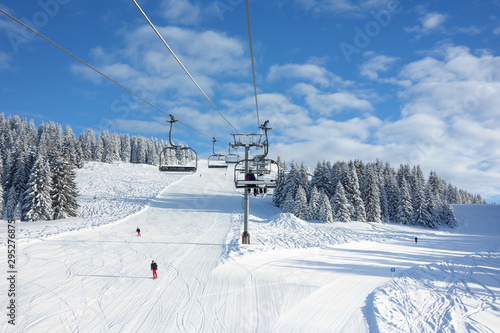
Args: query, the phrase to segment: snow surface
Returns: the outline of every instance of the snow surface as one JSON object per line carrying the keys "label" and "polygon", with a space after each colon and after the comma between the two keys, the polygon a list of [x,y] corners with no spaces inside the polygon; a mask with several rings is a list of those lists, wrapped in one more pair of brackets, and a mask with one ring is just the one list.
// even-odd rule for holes
{"label": "snow surface", "polygon": [[[0,323],[0,332],[500,332],[500,205],[476,205],[454,206],[460,226],[456,231],[446,228],[434,230],[396,225],[357,222],[327,224],[303,221],[281,211],[272,204],[270,195],[263,199],[252,198],[250,204],[251,245],[241,245],[243,192],[234,188],[232,170],[208,169],[202,160],[197,174],[184,176],[159,173],[155,167],[143,165],[90,163],[77,172],[81,206],[78,218],[47,222],[17,223],[17,245],[16,326],[6,323],[8,279],[0,279],[3,319]],[[1,221],[1,259],[7,272],[7,221]],[[149,266],[152,259],[158,263],[158,279],[153,280]],[[141,227],[142,237],[137,237],[135,230]]]}

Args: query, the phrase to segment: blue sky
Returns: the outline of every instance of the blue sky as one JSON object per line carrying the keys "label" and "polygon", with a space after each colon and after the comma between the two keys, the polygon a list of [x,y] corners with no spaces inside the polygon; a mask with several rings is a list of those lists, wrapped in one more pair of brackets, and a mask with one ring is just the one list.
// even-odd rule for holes
{"label": "blue sky", "polygon": [[[288,161],[304,162],[313,169],[318,159],[331,161],[357,159],[369,162],[378,158],[396,167],[401,163],[420,164],[427,175],[432,170],[453,184],[494,201],[500,201],[500,1],[288,0],[250,1],[260,123],[271,120],[270,157],[281,155]],[[225,152],[235,130],[220,116],[192,83],[131,1],[87,1],[65,0],[17,1],[10,0],[0,3],[1,8],[166,112],[199,131],[218,140],[216,150]],[[36,124],[51,121],[70,126],[77,135],[88,128],[168,139],[166,116],[90,70],[41,38],[27,32],[5,15],[0,14],[0,112],[34,120]],[[194,1],[190,0],[137,1],[215,105],[231,124],[244,133],[256,133],[258,122],[254,99],[245,0]],[[207,157],[212,145],[210,139],[178,124],[174,129],[174,141],[190,145],[203,157]]]}

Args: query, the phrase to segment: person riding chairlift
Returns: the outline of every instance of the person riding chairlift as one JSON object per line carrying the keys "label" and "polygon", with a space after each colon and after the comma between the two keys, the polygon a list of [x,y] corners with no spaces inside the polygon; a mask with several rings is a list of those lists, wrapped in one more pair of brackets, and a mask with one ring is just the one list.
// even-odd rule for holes
{"label": "person riding chairlift", "polygon": [[[255,181],[256,179],[255,175],[251,169],[250,169],[248,173],[245,177],[245,180],[250,181]],[[254,188],[253,193],[254,191],[254,196],[257,196],[258,190],[255,184],[251,184],[253,185],[247,185],[248,191],[249,194],[251,192],[251,188]]]}

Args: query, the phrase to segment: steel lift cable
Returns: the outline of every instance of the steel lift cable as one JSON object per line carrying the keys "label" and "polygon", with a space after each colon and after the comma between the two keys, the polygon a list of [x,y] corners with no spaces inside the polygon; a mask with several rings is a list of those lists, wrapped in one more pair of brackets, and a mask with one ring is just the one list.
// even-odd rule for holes
{"label": "steel lift cable", "polygon": [[192,81],[212,106],[227,123],[235,130],[239,133],[241,133],[236,127],[232,125],[218,109],[215,105],[206,94],[186,68],[165,40],[145,13],[137,2],[136,0],[132,0],[138,9],[144,17],[155,32],[160,39],[170,52]]}
{"label": "steel lift cable", "polygon": [[259,111],[258,107],[257,88],[256,83],[255,66],[254,61],[253,46],[251,28],[250,13],[249,4],[249,0],[246,0],[246,4],[247,20],[248,24],[249,40],[251,57],[252,69],[253,78],[254,90],[256,108],[257,116],[257,120],[259,131],[260,134],[260,128]]}
{"label": "steel lift cable", "polygon": [[[135,93],[92,66],[79,58],[65,49],[41,34],[22,22],[0,8],[0,12],[37,35],[43,39],[67,54],[73,58],[102,76],[134,96],[165,115],[170,116],[170,114],[162,110],[156,106]],[[178,120],[179,123],[200,134],[210,139],[213,138],[212,137],[199,131],[188,125]]]}

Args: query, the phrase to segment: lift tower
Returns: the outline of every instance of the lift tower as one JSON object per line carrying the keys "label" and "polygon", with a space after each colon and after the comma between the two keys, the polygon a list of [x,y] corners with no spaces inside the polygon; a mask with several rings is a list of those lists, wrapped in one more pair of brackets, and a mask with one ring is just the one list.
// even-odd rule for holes
{"label": "lift tower", "polygon": [[[234,178],[236,188],[244,188],[244,231],[242,235],[242,244],[250,244],[250,235],[248,231],[249,207],[249,200],[252,189],[258,188],[267,191],[267,188],[275,188],[278,182],[279,172],[278,164],[274,161],[266,158],[268,151],[268,142],[267,131],[273,128],[267,128],[268,120],[260,127],[265,133],[239,134],[233,134],[234,142],[231,146],[235,149],[241,147],[245,147],[245,156],[244,160],[240,160],[235,166],[234,172],[235,172]],[[263,153],[249,158],[250,147],[262,149]],[[246,176],[252,168],[256,175],[256,179],[248,179]]]}

